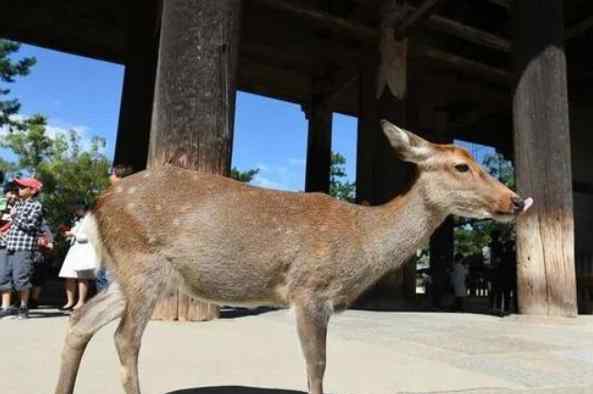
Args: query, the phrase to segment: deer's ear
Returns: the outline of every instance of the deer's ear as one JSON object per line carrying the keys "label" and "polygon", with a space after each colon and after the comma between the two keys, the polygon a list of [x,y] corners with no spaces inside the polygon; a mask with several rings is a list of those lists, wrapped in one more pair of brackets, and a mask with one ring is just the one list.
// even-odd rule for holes
{"label": "deer's ear", "polygon": [[393,124],[386,120],[381,120],[381,124],[383,131],[391,145],[402,160],[415,163],[419,163],[430,157],[433,153],[434,149],[431,143],[416,135]]}

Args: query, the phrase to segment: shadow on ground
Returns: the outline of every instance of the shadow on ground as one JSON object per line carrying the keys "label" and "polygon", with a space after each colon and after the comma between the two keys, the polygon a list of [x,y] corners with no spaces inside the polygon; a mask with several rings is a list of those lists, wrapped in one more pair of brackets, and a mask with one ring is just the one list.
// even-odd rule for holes
{"label": "shadow on ground", "polygon": [[166,393],[167,394],[305,394],[304,392],[298,391],[278,389],[238,386],[218,386],[214,387],[207,387],[184,389]]}
{"label": "shadow on ground", "polygon": [[223,306],[220,310],[220,318],[225,319],[234,319],[249,316],[253,316],[262,314],[277,310],[277,308],[267,307],[246,308],[240,307],[231,307]]}

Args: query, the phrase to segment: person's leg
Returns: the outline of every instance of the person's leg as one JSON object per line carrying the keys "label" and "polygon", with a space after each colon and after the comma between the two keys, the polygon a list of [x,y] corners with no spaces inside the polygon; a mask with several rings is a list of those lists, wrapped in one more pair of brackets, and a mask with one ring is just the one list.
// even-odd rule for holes
{"label": "person's leg", "polygon": [[0,317],[4,317],[10,315],[14,313],[12,306],[12,269],[11,262],[8,258],[6,251],[6,249],[0,249],[0,284],[1,302]]}
{"label": "person's leg", "polygon": [[29,303],[29,308],[34,309],[39,305],[39,301],[42,288],[39,286],[34,286],[31,290],[30,298]]}
{"label": "person's leg", "polygon": [[10,307],[11,306],[12,298],[12,291],[10,290],[6,291],[3,291],[2,294],[1,299],[2,297],[2,309],[5,309]]}
{"label": "person's leg", "polygon": [[28,318],[28,303],[30,295],[30,291],[32,287],[31,280],[33,265],[33,256],[32,251],[16,251],[13,256],[13,281],[15,290],[19,292],[20,302],[18,314],[18,318],[23,319]]}
{"label": "person's leg", "polygon": [[89,281],[86,279],[79,279],[78,282],[78,301],[74,307],[72,308],[76,310],[80,308],[86,301],[87,296],[89,287]]}
{"label": "person's leg", "polygon": [[38,306],[40,299],[40,295],[42,290],[42,286],[45,284],[47,273],[47,267],[44,263],[44,257],[39,251],[35,251],[34,254],[33,267],[33,271],[31,279],[32,286],[29,302],[29,308],[34,310]]}
{"label": "person's leg", "polygon": [[65,290],[67,302],[66,303],[62,308],[65,309],[72,308],[74,305],[76,289],[77,286],[76,279],[72,278],[66,278],[65,281]]}
{"label": "person's leg", "polygon": [[28,308],[28,304],[30,296],[30,289],[24,289],[19,291],[20,297],[20,307],[23,308]]}

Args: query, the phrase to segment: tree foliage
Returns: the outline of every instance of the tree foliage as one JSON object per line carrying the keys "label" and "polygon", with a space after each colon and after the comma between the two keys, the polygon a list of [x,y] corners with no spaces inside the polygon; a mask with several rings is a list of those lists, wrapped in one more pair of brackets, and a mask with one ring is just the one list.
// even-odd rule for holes
{"label": "tree foliage", "polygon": [[339,153],[332,152],[330,172],[330,183],[329,194],[338,199],[353,202],[355,198],[355,183],[343,179],[347,177],[345,168],[346,160],[344,156]]}
{"label": "tree foliage", "polygon": [[67,133],[51,137],[47,134],[46,125],[46,120],[43,116],[37,115],[22,121],[22,127],[11,131],[1,137],[0,146],[11,150],[16,157],[16,163],[6,163],[12,169],[8,173],[14,176],[35,176],[43,182],[44,186],[43,192],[40,198],[45,210],[45,216],[51,227],[55,230],[59,225],[70,222],[71,217],[71,207],[76,203],[93,204],[98,195],[109,185],[109,171],[111,164],[103,152],[105,145],[105,140],[95,137],[91,142],[89,147],[82,147],[81,138],[76,131],[71,130]]}
{"label": "tree foliage", "polygon": [[20,102],[16,99],[8,99],[2,100],[2,96],[6,96],[10,94],[10,89],[4,88],[4,84],[14,82],[16,77],[28,75],[30,69],[36,62],[36,58],[24,58],[17,61],[12,60],[10,56],[19,50],[20,44],[8,40],[0,39],[0,81],[4,82],[0,88],[0,127],[7,125],[10,127],[16,127],[21,125],[14,119],[13,115],[17,114],[20,108]]}
{"label": "tree foliage", "polygon": [[234,167],[231,170],[231,178],[232,178],[241,182],[243,182],[248,183],[252,181],[255,176],[260,172],[259,168],[257,169],[252,169],[245,171],[240,171],[238,168]]}

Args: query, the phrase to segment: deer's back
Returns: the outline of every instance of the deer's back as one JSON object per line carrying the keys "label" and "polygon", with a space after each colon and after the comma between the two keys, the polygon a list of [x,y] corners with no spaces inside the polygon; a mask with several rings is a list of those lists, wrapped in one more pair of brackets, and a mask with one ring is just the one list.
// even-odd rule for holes
{"label": "deer's back", "polygon": [[207,299],[230,302],[249,298],[248,303],[287,303],[291,293],[306,283],[307,287],[326,287],[341,270],[341,264],[354,258],[358,252],[357,224],[360,207],[342,202],[321,194],[282,192],[254,187],[226,178],[173,167],[164,167],[154,170],[144,171],[124,179],[109,189],[99,201],[95,214],[98,219],[100,233],[115,260],[114,264],[122,264],[130,253],[144,253],[161,256],[163,264],[170,264],[193,293]]}

